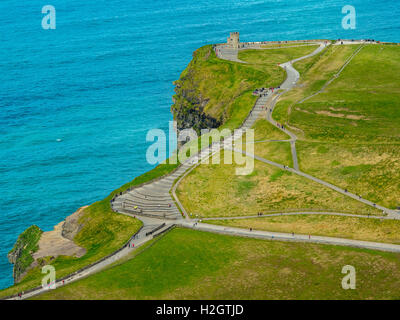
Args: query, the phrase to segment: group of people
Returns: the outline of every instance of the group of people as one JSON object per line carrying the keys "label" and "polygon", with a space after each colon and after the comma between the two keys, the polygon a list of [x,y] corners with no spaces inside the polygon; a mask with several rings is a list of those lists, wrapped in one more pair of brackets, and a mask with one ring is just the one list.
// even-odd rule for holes
{"label": "group of people", "polygon": [[261,97],[263,96],[267,96],[268,95],[268,91],[269,89],[262,87],[264,88],[256,89],[257,90],[253,91],[253,95],[257,95]]}
{"label": "group of people", "polygon": [[[345,191],[343,192],[348,193],[348,189],[347,188],[343,190]],[[358,197],[361,201],[362,197],[361,194],[360,196],[359,194]],[[376,203],[373,203],[373,205],[376,209],[377,204],[376,206]],[[383,211],[384,213],[386,212],[384,211]]]}

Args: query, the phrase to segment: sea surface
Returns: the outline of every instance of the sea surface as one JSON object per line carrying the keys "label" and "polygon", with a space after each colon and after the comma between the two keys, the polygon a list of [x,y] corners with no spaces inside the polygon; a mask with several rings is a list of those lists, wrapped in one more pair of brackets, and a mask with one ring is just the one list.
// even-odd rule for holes
{"label": "sea surface", "polygon": [[[152,168],[146,161],[146,150],[150,144],[145,140],[148,130],[156,128],[167,130],[172,117],[170,111],[173,83],[190,61],[194,50],[206,44],[225,42],[230,31],[239,31],[242,41],[287,40],[325,38],[372,38],[384,41],[400,42],[400,6],[398,0],[355,0],[351,1],[291,0],[284,1],[182,0],[100,0],[92,1],[64,0],[30,1],[0,0],[0,289],[12,285],[12,265],[7,262],[7,254],[20,233],[34,223],[47,232],[81,206],[103,199],[113,190]],[[351,3],[356,9],[357,21],[356,30],[344,30],[341,25],[342,7]],[[42,7],[49,4],[56,8],[56,30],[42,30]]]}

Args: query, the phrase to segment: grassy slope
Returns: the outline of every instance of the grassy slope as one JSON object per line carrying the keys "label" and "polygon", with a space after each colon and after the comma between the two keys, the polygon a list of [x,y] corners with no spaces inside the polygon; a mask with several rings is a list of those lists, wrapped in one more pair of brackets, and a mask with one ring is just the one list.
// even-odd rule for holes
{"label": "grassy slope", "polygon": [[289,43],[273,44],[269,44],[261,45],[261,48],[267,49],[270,48],[276,49],[277,48],[282,48],[296,46],[315,46],[315,44],[308,44],[303,42],[300,42],[296,43]]}
{"label": "grassy slope", "polygon": [[[270,171],[258,170],[249,177],[236,177],[231,166],[210,166],[206,165],[195,169],[182,183],[178,190],[178,194],[188,211],[206,216],[219,216],[252,215],[260,211],[264,212],[284,210],[292,211],[297,209],[337,211],[346,212],[356,212],[362,214],[376,212],[365,206],[314,183],[310,183],[305,179],[295,176],[289,176],[283,171],[270,167]],[[330,54],[338,55],[344,62],[357,47],[331,47],[327,53],[325,52],[315,58],[311,63],[322,62],[316,71],[307,71],[313,72],[326,82],[343,64]],[[292,165],[290,146],[288,142],[264,142],[254,144],[255,154],[282,164]],[[288,137],[270,124],[265,120],[259,120],[255,125],[255,140],[260,142],[264,139],[277,140],[288,139]],[[269,59],[269,51],[248,50],[241,53],[240,58],[255,64],[262,64]],[[291,52],[284,57],[288,60],[307,52]],[[306,61],[302,70],[307,69],[310,62]],[[307,49],[311,51],[308,47],[290,49],[302,50]],[[278,52],[282,50],[271,50],[271,52]],[[256,192],[251,196],[250,191]]]}
{"label": "grassy slope", "polygon": [[[370,45],[364,47],[343,72],[324,92],[299,105],[300,110],[294,109],[290,116],[290,123],[306,132],[304,137],[309,140],[337,141],[352,142],[384,142],[389,143],[400,142],[400,129],[398,125],[400,118],[400,110],[398,106],[400,102],[400,80],[398,76],[400,72],[400,48],[396,46],[380,46]],[[318,120],[318,126],[314,125]]]}
{"label": "grassy slope", "polygon": [[[211,46],[206,46],[197,50],[194,54],[194,58],[182,74],[180,78],[176,83],[180,92],[185,92],[191,96],[196,97],[201,97],[208,100],[204,110],[205,113],[217,119],[222,117],[223,121],[223,128],[235,129],[240,126],[249,113],[257,98],[251,94],[256,88],[277,86],[283,82],[285,77],[284,70],[276,65],[279,63],[285,62],[313,51],[315,46],[296,48],[290,48],[275,50],[270,50],[267,55],[257,50],[247,50],[239,53],[239,58],[249,63],[245,64],[237,63],[218,59],[213,51]],[[185,108],[190,108],[194,107],[190,103],[184,102]],[[175,95],[175,99],[179,100],[179,95]]]}
{"label": "grassy slope", "polygon": [[32,254],[38,250],[38,243],[43,232],[39,227],[33,225],[20,234],[13,248],[9,253],[9,255],[18,254],[17,260],[14,266],[16,277],[18,277],[31,265],[34,260]]}
{"label": "grassy slope", "polygon": [[384,144],[330,144],[315,142],[305,142],[301,141],[297,143],[299,160],[301,169],[322,179],[347,189],[372,201],[383,205],[389,208],[395,208],[400,206],[400,145]]}
{"label": "grassy slope", "polygon": [[400,221],[393,220],[370,219],[339,216],[317,215],[298,215],[296,216],[286,216],[268,217],[249,219],[227,220],[212,220],[206,222],[212,224],[225,225],[235,227],[258,230],[303,234],[308,234],[322,236],[328,236],[369,241],[382,242],[400,244]]}
{"label": "grassy slope", "polygon": [[262,118],[258,119],[255,123],[252,128],[254,129],[255,136],[254,137],[255,141],[272,140],[286,140],[290,139],[290,137],[264,119],[263,115]]}
{"label": "grassy slope", "polygon": [[[275,68],[283,69],[279,67],[278,68],[277,64],[287,62],[292,60],[306,55],[311,53],[316,50],[319,46],[311,45],[312,46],[292,47],[284,48],[280,49],[268,50],[248,50],[240,51],[238,56],[240,60],[245,61],[254,68],[258,70],[275,70]],[[278,85],[282,83],[285,77],[283,77],[278,84]]]}
{"label": "grassy slope", "polygon": [[[87,249],[87,253],[82,258],[77,258],[62,256],[52,260],[48,258],[44,259],[42,264],[51,263],[56,269],[58,279],[73,272],[85,266],[95,262],[122,247],[139,228],[143,224],[139,220],[113,212],[110,205],[110,201],[114,195],[136,185],[149,181],[166,174],[178,167],[174,164],[161,164],[154,169],[136,178],[131,182],[112,192],[108,197],[101,201],[94,203],[86,209],[80,221],[84,226],[74,239],[77,244]],[[6,289],[0,291],[0,297],[20,292],[40,285],[42,277],[41,268],[37,267],[28,272],[28,273],[20,283]]]}
{"label": "grassy slope", "polygon": [[[341,67],[346,60],[359,46],[333,46],[314,57],[298,62],[295,66],[302,75],[300,86],[284,96],[278,104],[273,116],[281,122],[287,122],[302,130],[296,131],[303,140],[297,142],[297,147],[301,170],[361,195],[365,198],[391,208],[399,207],[400,183],[400,145],[395,142],[398,128],[389,131],[392,136],[387,134],[386,124],[390,129],[397,123],[396,106],[398,111],[398,98],[394,98],[399,90],[399,79],[391,69],[397,70],[399,66],[400,52],[398,47],[388,46],[371,46],[363,48],[339,78],[327,88],[326,92],[304,103],[293,106],[294,102],[319,90]],[[276,218],[229,221],[220,222],[226,225],[239,226],[274,231],[297,232],[390,242],[398,242],[398,227],[396,222],[325,216],[293,216]],[[255,150],[255,154],[283,163],[285,152],[272,149],[268,144],[260,144]],[[334,114],[364,115],[368,120],[343,119],[331,116]],[[334,126],[338,126],[343,133],[330,132]],[[391,107],[385,108],[389,103],[380,104],[375,101],[391,101]],[[331,114],[327,115],[315,112],[316,110],[329,111]],[[268,133],[263,138],[274,137]],[[373,60],[378,60],[375,68]],[[341,138],[346,131],[346,139]]]}
{"label": "grassy slope", "polygon": [[[252,127],[254,131],[254,142],[249,142],[254,145],[254,155],[255,154],[269,160],[282,164],[289,166],[293,165],[290,146],[290,142],[280,141],[281,140],[286,140],[290,139],[290,137],[272,125],[266,120],[261,116]],[[244,150],[249,147],[246,144],[247,138],[245,133],[242,138],[243,143],[242,148]]]}
{"label": "grassy slope", "polygon": [[[145,250],[134,259],[74,283],[39,296],[38,299],[395,299],[400,297],[400,256],[396,254],[378,252],[334,246],[278,242],[226,236],[184,229],[175,229],[156,242],[150,249]],[[343,275],[341,271],[344,265],[354,265],[357,273],[357,290],[343,290],[341,286]]]}
{"label": "grassy slope", "polygon": [[345,60],[358,46],[333,47],[313,60],[303,62],[298,68],[309,69],[303,73],[301,86],[281,99],[274,114],[278,121],[289,122],[291,126],[300,129],[299,135],[302,140],[297,143],[301,169],[320,178],[359,194],[375,202],[391,208],[400,206],[400,147],[400,130],[398,124],[400,120],[400,77],[400,48],[396,46],[386,46],[370,45],[364,47],[343,72],[324,92],[298,105],[292,104],[318,90],[328,78],[338,70]]}
{"label": "grassy slope", "polygon": [[327,81],[332,78],[332,76],[338,72],[345,62],[358,47],[359,46],[330,46],[317,55],[295,63],[294,67],[300,72],[301,76],[299,85],[283,95],[278,102],[273,113],[273,118],[281,123],[289,122],[289,116],[295,111],[290,107],[301,99],[310,95],[320,90]]}
{"label": "grassy slope", "polygon": [[[177,194],[187,212],[206,217],[255,215],[259,212],[273,212],[307,210],[346,212],[362,214],[375,213],[381,213],[376,210],[327,188],[296,175],[271,166],[256,160],[253,174],[246,176],[237,176],[235,172],[236,165],[222,164],[218,165],[202,164],[195,169],[183,179],[177,190]],[[224,159],[222,154],[220,159]]]}
{"label": "grassy slope", "polygon": [[[251,65],[242,64],[218,59],[212,49],[212,46],[208,45],[201,48],[195,51],[193,59],[181,75],[180,80],[176,81],[178,93],[182,93],[194,100],[201,98],[208,101],[204,109],[205,113],[217,119],[222,119],[225,127],[232,129],[237,128],[247,116],[257,98],[251,94],[256,88],[269,85],[271,86],[279,84],[284,78],[284,74],[282,70],[276,66],[273,68],[255,68]],[[184,99],[182,94],[178,94],[174,96],[181,108],[190,109],[194,107],[190,102]],[[173,105],[173,109],[177,106]]]}
{"label": "grassy slope", "polygon": [[[229,62],[217,59],[210,45],[199,49],[196,53],[198,59],[196,64],[193,60],[190,66],[183,72],[182,77],[190,69],[194,72],[200,94],[211,98],[206,111],[213,115],[224,110],[227,120],[223,128],[236,129],[245,119],[257,99],[251,93],[255,88],[263,86],[276,86],[284,80],[283,70],[274,64],[267,64],[262,67]],[[139,229],[141,222],[113,212],[109,202],[114,195],[130,187],[148,181],[165,174],[175,169],[177,165],[161,165],[155,169],[135,179],[114,192],[110,196],[103,200],[95,203],[86,209],[80,221],[85,226],[74,239],[77,244],[87,249],[87,254],[79,259],[68,257],[58,257],[54,259],[47,258],[40,260],[41,264],[50,263],[56,268],[58,278],[62,277],[100,259],[118,249]],[[42,277],[39,267],[30,271],[19,284],[0,291],[0,296],[10,295],[39,285]],[[272,55],[278,60],[293,56],[297,50],[289,51],[286,56],[279,49]],[[225,110],[224,106],[228,106]]]}
{"label": "grassy slope", "polygon": [[[226,129],[233,130],[241,126],[244,121],[253,107],[257,99],[252,93],[256,88],[265,87],[275,87],[281,84],[285,78],[284,70],[276,65],[307,54],[315,50],[316,46],[312,46],[274,50],[269,50],[267,54],[263,51],[257,50],[246,50],[239,53],[239,58],[249,63],[244,64],[222,60],[217,58],[210,46],[206,46],[199,49],[195,52],[195,57],[183,72],[179,80],[176,82],[181,91],[190,91],[191,95],[198,96],[209,99],[204,111],[214,117],[218,117],[224,114],[225,122],[220,126],[219,130]],[[194,144],[201,144],[198,140],[186,144],[180,151],[183,153],[189,149]],[[188,105],[189,109],[194,106]],[[260,129],[265,131],[265,127]]]}

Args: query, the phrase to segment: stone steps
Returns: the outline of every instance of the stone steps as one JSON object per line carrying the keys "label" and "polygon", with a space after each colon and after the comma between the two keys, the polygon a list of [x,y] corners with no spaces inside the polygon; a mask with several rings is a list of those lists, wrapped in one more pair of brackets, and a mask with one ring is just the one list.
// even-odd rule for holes
{"label": "stone steps", "polygon": [[126,195],[134,196],[134,197],[146,200],[161,201],[171,201],[171,197],[169,194],[161,196],[157,195],[158,196],[155,196],[146,192],[145,190],[134,189],[130,192],[125,194]]}
{"label": "stone steps", "polygon": [[[174,173],[152,183],[133,189],[116,199],[113,204],[113,209],[117,211],[121,210],[125,212],[127,207],[132,213],[135,206],[142,210],[141,215],[161,218],[165,217],[174,216],[181,219],[181,215],[170,194],[170,190],[172,189],[174,182],[178,179],[188,170],[194,165],[208,157],[213,153],[223,148],[223,143],[217,143],[213,146],[209,146],[198,154],[193,156],[181,165]],[[259,117],[262,112],[266,110],[265,107],[272,93],[268,93],[267,96],[259,97],[250,114],[243,124],[241,128],[245,130],[251,128]],[[226,138],[226,143],[230,144],[233,141],[241,137],[239,133]],[[237,50],[229,53],[224,51],[224,53],[232,56],[233,61],[237,61]],[[124,208],[121,206],[124,201]],[[134,214],[140,215],[136,211]],[[171,207],[167,206],[171,203]]]}
{"label": "stone steps", "polygon": [[182,218],[181,214],[177,215],[178,214],[168,215],[164,216],[157,213],[142,213],[138,214],[133,212],[131,212],[128,210],[118,210],[118,212],[126,213],[128,214],[132,214],[136,216],[140,216],[152,218],[162,219],[175,220],[182,219]]}
{"label": "stone steps", "polygon": [[122,208],[127,207],[131,207],[138,206],[138,208],[144,211],[147,210],[151,210],[163,212],[178,212],[177,208],[172,203],[170,208],[168,205],[147,204],[140,204],[135,202],[131,202],[131,203],[125,201],[123,207],[121,202],[121,206]]}
{"label": "stone steps", "polygon": [[[145,205],[149,204],[162,205],[168,206],[168,204],[173,202],[172,199],[172,198],[165,200],[158,200],[152,199],[154,200],[140,198],[130,195],[126,195],[126,198],[123,200],[130,202],[134,202],[138,204],[139,205]],[[171,201],[168,201],[169,200]]]}
{"label": "stone steps", "polygon": [[172,210],[161,210],[157,208],[143,208],[139,207],[140,211],[136,210],[133,206],[126,205],[122,208],[122,204],[116,204],[113,206],[113,210],[117,210],[115,211],[120,212],[128,213],[140,216],[154,217],[161,218],[170,218],[177,219],[182,217],[179,211],[176,207],[176,205],[175,208],[167,208]]}

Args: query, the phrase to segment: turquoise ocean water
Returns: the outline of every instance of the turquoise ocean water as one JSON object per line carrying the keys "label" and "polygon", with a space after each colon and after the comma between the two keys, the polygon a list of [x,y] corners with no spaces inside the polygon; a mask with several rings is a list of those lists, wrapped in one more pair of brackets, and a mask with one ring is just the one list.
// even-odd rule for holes
{"label": "turquoise ocean water", "polygon": [[[398,1],[370,0],[339,1],[293,0],[282,1],[158,0],[141,1],[131,0],[63,1],[59,0],[37,1],[1,0],[0,8],[0,289],[12,285],[12,265],[8,263],[6,256],[19,234],[33,223],[47,231],[79,207],[104,198],[114,189],[152,168],[144,159],[148,145],[145,140],[147,130],[154,128],[167,129],[171,119],[170,108],[174,82],[189,62],[195,49],[209,43],[224,42],[230,31],[240,31],[242,41],[313,39],[318,38],[372,38],[384,41],[400,41],[400,6]],[[43,30],[41,26],[41,8],[49,3],[57,9],[57,30]],[[349,3],[357,9],[357,30],[344,30],[341,26],[341,8]]]}

